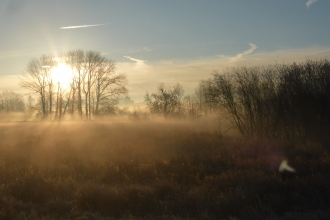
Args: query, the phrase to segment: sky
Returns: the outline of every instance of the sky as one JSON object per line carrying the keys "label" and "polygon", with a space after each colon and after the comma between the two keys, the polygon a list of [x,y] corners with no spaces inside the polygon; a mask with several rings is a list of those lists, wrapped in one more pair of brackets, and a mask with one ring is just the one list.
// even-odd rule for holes
{"label": "sky", "polygon": [[146,91],[154,92],[159,82],[169,86],[179,83],[183,86],[186,94],[192,93],[200,81],[211,78],[214,70],[220,71],[228,67],[240,65],[262,65],[292,62],[302,62],[308,59],[330,58],[330,0],[324,0],[169,0],[5,0],[0,0],[0,91],[10,90],[22,93],[26,92],[19,85],[19,77],[31,59],[38,58],[43,54],[52,54],[57,55],[70,50],[80,49],[97,51],[116,62],[117,72],[127,74],[129,94],[135,102],[142,102]]}

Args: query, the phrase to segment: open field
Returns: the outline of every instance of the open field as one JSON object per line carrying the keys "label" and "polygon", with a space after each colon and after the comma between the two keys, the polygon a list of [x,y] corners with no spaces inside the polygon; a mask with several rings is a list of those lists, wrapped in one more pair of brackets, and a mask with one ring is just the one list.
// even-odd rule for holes
{"label": "open field", "polygon": [[[291,143],[272,140],[255,140],[230,137],[222,134],[216,123],[192,122],[154,122],[143,123],[121,122],[20,122],[16,123],[4,122],[0,124],[0,219],[170,219],[330,219],[330,159],[329,146],[315,143]],[[298,171],[294,174],[280,174],[277,169],[284,159]]]}

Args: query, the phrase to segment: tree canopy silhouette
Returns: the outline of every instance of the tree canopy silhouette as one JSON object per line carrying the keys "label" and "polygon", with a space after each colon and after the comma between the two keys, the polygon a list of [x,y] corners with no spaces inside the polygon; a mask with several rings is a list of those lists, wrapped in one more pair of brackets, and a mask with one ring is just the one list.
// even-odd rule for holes
{"label": "tree canopy silhouette", "polygon": [[150,112],[156,114],[160,114],[165,118],[173,117],[178,116],[182,113],[182,99],[184,92],[182,87],[180,84],[176,84],[175,86],[167,88],[165,86],[162,82],[161,84],[159,84],[157,88],[157,92],[149,94],[148,92],[146,93],[145,98],[145,102],[150,110]]}
{"label": "tree canopy silhouette", "polygon": [[[80,118],[88,120],[95,116],[104,114],[117,103],[120,98],[126,95],[128,91],[125,86],[127,82],[126,74],[117,73],[115,62],[107,58],[98,52],[92,51],[75,50],[63,53],[61,56],[57,57],[50,55],[43,55],[38,59],[34,59],[30,61],[21,77],[20,85],[25,88],[38,97],[41,113],[43,119],[61,119],[68,109],[72,116],[77,112]],[[60,65],[66,65],[71,71],[71,76],[69,84],[69,88],[65,88],[59,83],[54,82],[54,69]],[[53,106],[56,110],[54,115]]]}
{"label": "tree canopy silhouette", "polygon": [[236,67],[230,68],[221,73],[219,72],[214,72],[213,83],[209,90],[210,96],[229,114],[239,130],[243,135],[247,136],[282,137],[290,139],[297,139],[304,140],[308,139],[317,140],[324,140],[330,130],[330,62],[327,58],[322,60],[314,61],[309,60],[303,63],[282,64],[266,66]]}

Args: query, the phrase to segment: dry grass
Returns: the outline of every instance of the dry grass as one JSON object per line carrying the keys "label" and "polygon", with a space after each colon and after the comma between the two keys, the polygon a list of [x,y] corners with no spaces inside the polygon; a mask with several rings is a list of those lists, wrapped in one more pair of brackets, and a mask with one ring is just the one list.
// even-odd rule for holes
{"label": "dry grass", "polygon": [[[18,123],[1,123],[0,131],[0,219],[152,219],[329,219],[330,191],[330,154],[327,146],[310,143],[294,144],[271,140],[250,140],[223,136],[213,123],[196,122],[192,123],[156,122],[139,123],[117,122],[96,122],[56,123],[22,122]],[[280,174],[276,171],[282,159],[286,159],[297,170],[296,174]]]}

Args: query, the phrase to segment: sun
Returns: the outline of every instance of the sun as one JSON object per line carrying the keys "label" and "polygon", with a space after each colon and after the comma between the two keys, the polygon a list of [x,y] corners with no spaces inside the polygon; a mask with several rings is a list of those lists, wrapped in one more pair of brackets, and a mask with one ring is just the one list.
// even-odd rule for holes
{"label": "sun", "polygon": [[67,65],[64,63],[59,63],[57,66],[52,69],[52,79],[55,84],[57,84],[59,83],[63,91],[69,88],[71,83],[72,83],[73,77],[72,68],[71,68]]}

